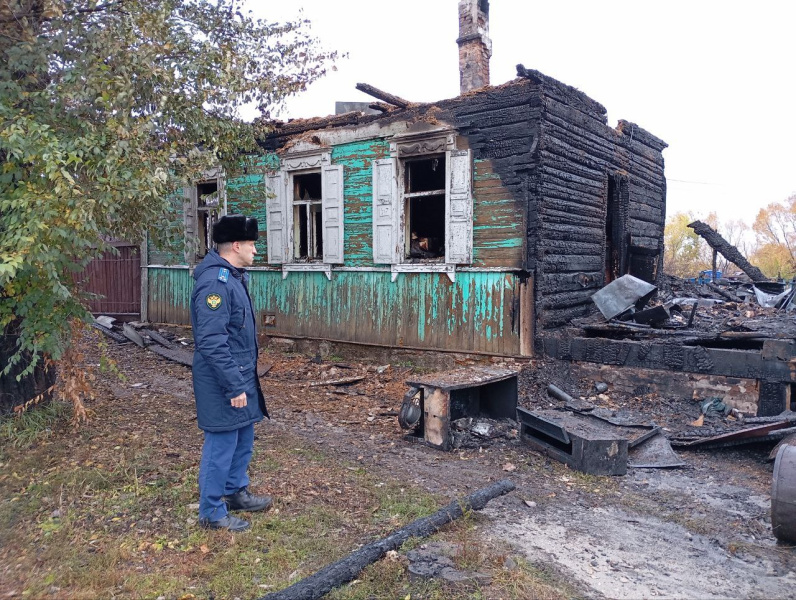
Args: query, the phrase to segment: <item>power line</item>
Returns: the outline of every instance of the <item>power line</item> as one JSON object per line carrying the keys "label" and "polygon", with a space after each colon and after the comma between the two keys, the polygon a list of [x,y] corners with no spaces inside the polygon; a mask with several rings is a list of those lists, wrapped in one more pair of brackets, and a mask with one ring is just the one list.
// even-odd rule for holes
{"label": "power line", "polygon": [[725,186],[726,184],[707,182],[689,181],[670,178],[666,177],[667,182],[674,182],[690,184],[699,185],[721,186]]}

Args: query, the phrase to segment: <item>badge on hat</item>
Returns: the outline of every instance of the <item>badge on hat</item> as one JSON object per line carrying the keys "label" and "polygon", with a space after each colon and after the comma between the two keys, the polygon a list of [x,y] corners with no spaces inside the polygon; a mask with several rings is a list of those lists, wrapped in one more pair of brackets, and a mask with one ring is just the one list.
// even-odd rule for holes
{"label": "badge on hat", "polygon": [[220,295],[215,293],[209,294],[206,298],[206,303],[208,307],[212,310],[216,310],[220,307],[222,303],[222,299]]}

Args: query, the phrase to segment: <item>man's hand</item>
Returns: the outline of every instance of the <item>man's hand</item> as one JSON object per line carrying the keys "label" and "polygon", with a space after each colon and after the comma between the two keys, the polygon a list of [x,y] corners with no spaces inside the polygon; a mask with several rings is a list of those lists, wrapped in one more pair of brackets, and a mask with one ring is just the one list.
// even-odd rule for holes
{"label": "man's hand", "polygon": [[239,395],[231,399],[231,403],[232,407],[237,408],[242,408],[247,406],[247,397],[245,391]]}

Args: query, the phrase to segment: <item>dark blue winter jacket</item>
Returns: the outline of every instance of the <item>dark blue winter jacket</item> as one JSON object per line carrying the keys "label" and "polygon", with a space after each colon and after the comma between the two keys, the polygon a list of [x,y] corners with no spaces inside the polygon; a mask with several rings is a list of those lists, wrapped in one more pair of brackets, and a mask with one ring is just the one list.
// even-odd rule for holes
{"label": "dark blue winter jacket", "polygon": [[[257,375],[257,362],[258,352],[254,312],[248,292],[248,272],[234,267],[212,249],[196,268],[194,274],[195,283],[191,299],[191,317],[195,346],[193,362],[193,383],[197,409],[198,426],[205,431],[216,432],[233,430],[261,420],[268,415]],[[246,391],[248,406],[241,408],[232,407],[231,399]]]}

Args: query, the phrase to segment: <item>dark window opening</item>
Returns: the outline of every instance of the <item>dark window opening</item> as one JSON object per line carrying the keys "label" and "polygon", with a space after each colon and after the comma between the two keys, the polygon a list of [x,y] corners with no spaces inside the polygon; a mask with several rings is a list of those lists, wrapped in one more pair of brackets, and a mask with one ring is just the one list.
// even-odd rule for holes
{"label": "dark window opening", "polygon": [[197,232],[197,245],[196,252],[197,258],[203,258],[212,247],[212,230],[214,223],[219,219],[220,203],[220,197],[218,184],[217,180],[197,184],[197,208],[196,212]]}
{"label": "dark window opening", "polygon": [[406,257],[413,259],[436,259],[445,257],[445,193],[446,173],[444,155],[423,159],[404,162],[404,196],[406,200],[406,221],[407,225],[406,248]]}
{"label": "dark window opening", "polygon": [[428,159],[409,161],[405,162],[405,188],[408,193],[413,193],[434,191],[444,193],[445,187],[445,160],[444,156],[440,156]]}
{"label": "dark window opening", "polygon": [[444,256],[445,206],[445,196],[433,196],[422,198],[411,198],[409,202],[410,258],[436,258]]}
{"label": "dark window opening", "polygon": [[605,280],[606,284],[627,273],[627,217],[629,198],[627,179],[618,175],[609,175],[608,179],[605,230],[605,237],[606,241],[604,262]]}
{"label": "dark window opening", "polygon": [[294,260],[321,260],[323,255],[322,197],[320,172],[293,176],[293,222],[294,244]]}

